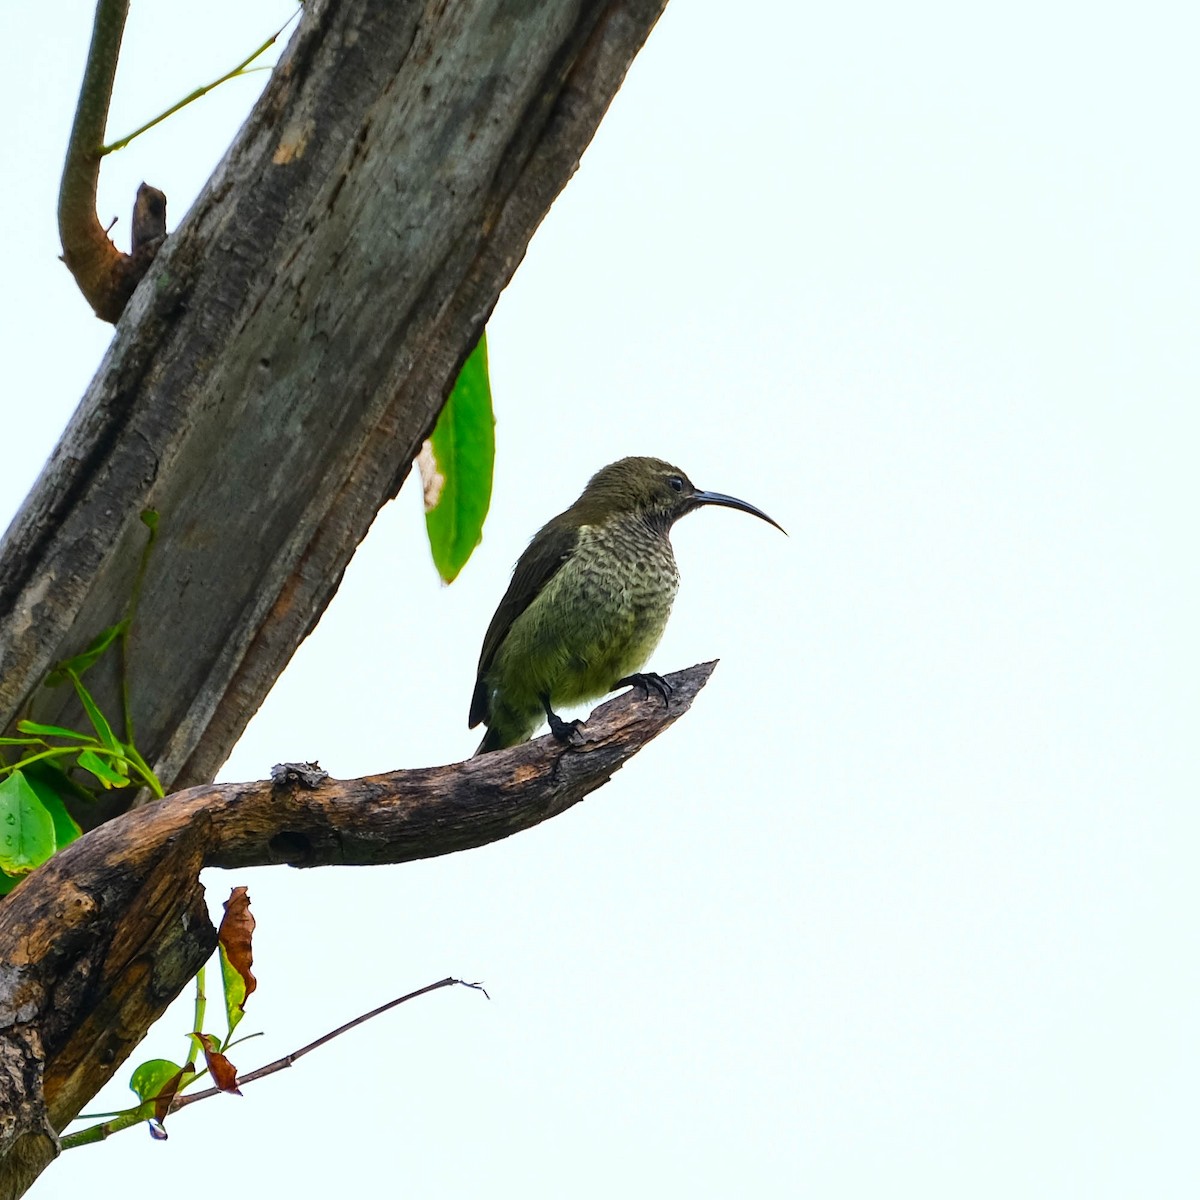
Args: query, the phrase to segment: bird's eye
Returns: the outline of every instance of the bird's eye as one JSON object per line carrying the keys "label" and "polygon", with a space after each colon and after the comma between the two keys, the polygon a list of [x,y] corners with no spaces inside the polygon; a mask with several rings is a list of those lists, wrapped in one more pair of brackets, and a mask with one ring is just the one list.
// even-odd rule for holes
{"label": "bird's eye", "polygon": [[668,485],[676,492],[682,492],[684,488],[683,480],[678,476],[673,475],[668,477],[667,480]]}

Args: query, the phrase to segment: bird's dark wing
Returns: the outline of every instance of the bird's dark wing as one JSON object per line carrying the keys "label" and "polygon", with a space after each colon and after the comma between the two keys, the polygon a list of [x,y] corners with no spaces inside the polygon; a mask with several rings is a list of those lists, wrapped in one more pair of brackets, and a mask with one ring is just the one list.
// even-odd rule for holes
{"label": "bird's dark wing", "polygon": [[578,525],[571,524],[557,525],[553,521],[538,533],[517,562],[511,581],[490,623],[483,642],[469,717],[469,728],[473,728],[488,716],[488,697],[484,678],[514,621],[524,612],[573,552],[579,537]]}

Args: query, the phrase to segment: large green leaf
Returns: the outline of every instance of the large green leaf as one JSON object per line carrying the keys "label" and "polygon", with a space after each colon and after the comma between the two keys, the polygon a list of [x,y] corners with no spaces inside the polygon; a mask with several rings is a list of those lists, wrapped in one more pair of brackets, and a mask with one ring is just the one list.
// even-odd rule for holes
{"label": "large green leaf", "polygon": [[53,817],[20,770],[13,770],[0,781],[0,869],[11,876],[19,876],[29,872],[53,855],[57,847]]}
{"label": "large green leaf", "polygon": [[494,459],[494,419],[488,369],[485,333],[465,362],[433,432],[418,460],[424,487],[427,531],[434,563],[444,583],[453,582],[482,538],[482,527],[490,504]]}
{"label": "large green leaf", "polygon": [[59,792],[44,778],[29,771],[26,775],[27,781],[52,819],[55,834],[56,850],[60,850],[81,836],[82,829],[68,811]]}

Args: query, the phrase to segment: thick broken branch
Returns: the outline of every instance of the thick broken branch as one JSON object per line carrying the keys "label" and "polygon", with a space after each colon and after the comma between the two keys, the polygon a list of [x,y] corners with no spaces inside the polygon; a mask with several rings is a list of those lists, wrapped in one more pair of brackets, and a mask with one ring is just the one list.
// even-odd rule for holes
{"label": "thick broken branch", "polygon": [[58,215],[62,258],[98,318],[115,324],[155,256],[162,240],[146,234],[146,225],[138,237],[138,220],[151,196],[161,212],[161,228],[165,234],[165,198],[161,192],[142,184],[135,207],[133,254],[124,254],[116,248],[98,219],[96,208],[97,191],[104,135],[128,6],[128,0],[99,0],[80,96],[69,142],[60,189]]}
{"label": "thick broken branch", "polygon": [[286,788],[265,781],[199,786],[109,821],[67,848],[26,879],[0,906],[0,1078],[12,1081],[0,1094],[0,1197],[4,1196],[13,1147],[31,1149],[43,1168],[57,1150],[48,1129],[61,1130],[103,1085],[216,945],[197,875],[203,866],[238,867],[283,863],[299,866],[399,863],[489,844],[560,814],[603,784],[637,751],[686,712],[716,665],[710,662],[670,675],[671,704],[630,691],[597,708],[584,727],[582,745],[564,747],[549,737],[448,766]]}

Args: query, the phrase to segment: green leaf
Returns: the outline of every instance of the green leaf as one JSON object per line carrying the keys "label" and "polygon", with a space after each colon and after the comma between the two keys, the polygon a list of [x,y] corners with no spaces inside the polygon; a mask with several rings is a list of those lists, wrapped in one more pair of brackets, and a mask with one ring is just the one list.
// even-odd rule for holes
{"label": "green leaf", "polygon": [[245,981],[233,966],[224,947],[218,946],[222,978],[223,990],[228,1032],[227,1036],[231,1041],[234,1030],[244,1015],[244,1007],[246,1000]]}
{"label": "green leaf", "polygon": [[482,336],[464,364],[453,389],[442,410],[432,436],[423,448],[418,462],[424,487],[427,531],[434,563],[443,581],[449,583],[455,579],[482,538],[482,527],[490,505],[494,459],[494,419],[487,361],[486,334]]}
{"label": "green leaf", "polygon": [[48,686],[55,686],[67,680],[71,674],[81,674],[91,667],[126,629],[127,621],[123,620],[101,632],[83,652],[59,663],[47,677],[46,682]]}
{"label": "green leaf", "polygon": [[129,1085],[141,1102],[136,1111],[140,1117],[153,1119],[162,1122],[166,1117],[176,1095],[194,1079],[195,1069],[191,1062],[185,1063],[182,1067],[166,1059],[154,1059],[142,1063],[133,1072]]}
{"label": "green leaf", "polygon": [[75,742],[83,744],[92,743],[96,741],[91,735],[87,735],[81,732],[54,725],[37,723],[29,720],[22,720],[17,722],[17,728],[19,732],[70,739]]}
{"label": "green leaf", "polygon": [[128,1086],[142,1102],[152,1101],[159,1095],[165,1085],[181,1073],[183,1067],[167,1059],[153,1059],[142,1063],[133,1072]]}
{"label": "green leaf", "polygon": [[108,750],[121,752],[122,748],[121,742],[115,736],[107,720],[75,672],[69,671],[68,675],[85,710],[101,741]]}
{"label": "green leaf", "polygon": [[0,737],[0,745],[45,745],[41,738],[37,738],[33,737],[27,738]]}
{"label": "green leaf", "polygon": [[0,869],[9,875],[19,876],[29,872],[53,855],[57,847],[53,818],[21,771],[14,770],[0,782]]}
{"label": "green leaf", "polygon": [[56,845],[56,849],[60,850],[81,836],[83,831],[66,808],[62,798],[58,791],[43,778],[37,777],[31,772],[26,775],[27,781],[44,807],[50,814],[53,822]]}
{"label": "green leaf", "polygon": [[106,789],[126,787],[130,785],[130,779],[125,775],[118,772],[117,764],[107,761],[91,750],[84,750],[78,757],[77,762],[80,767],[92,773]]}

